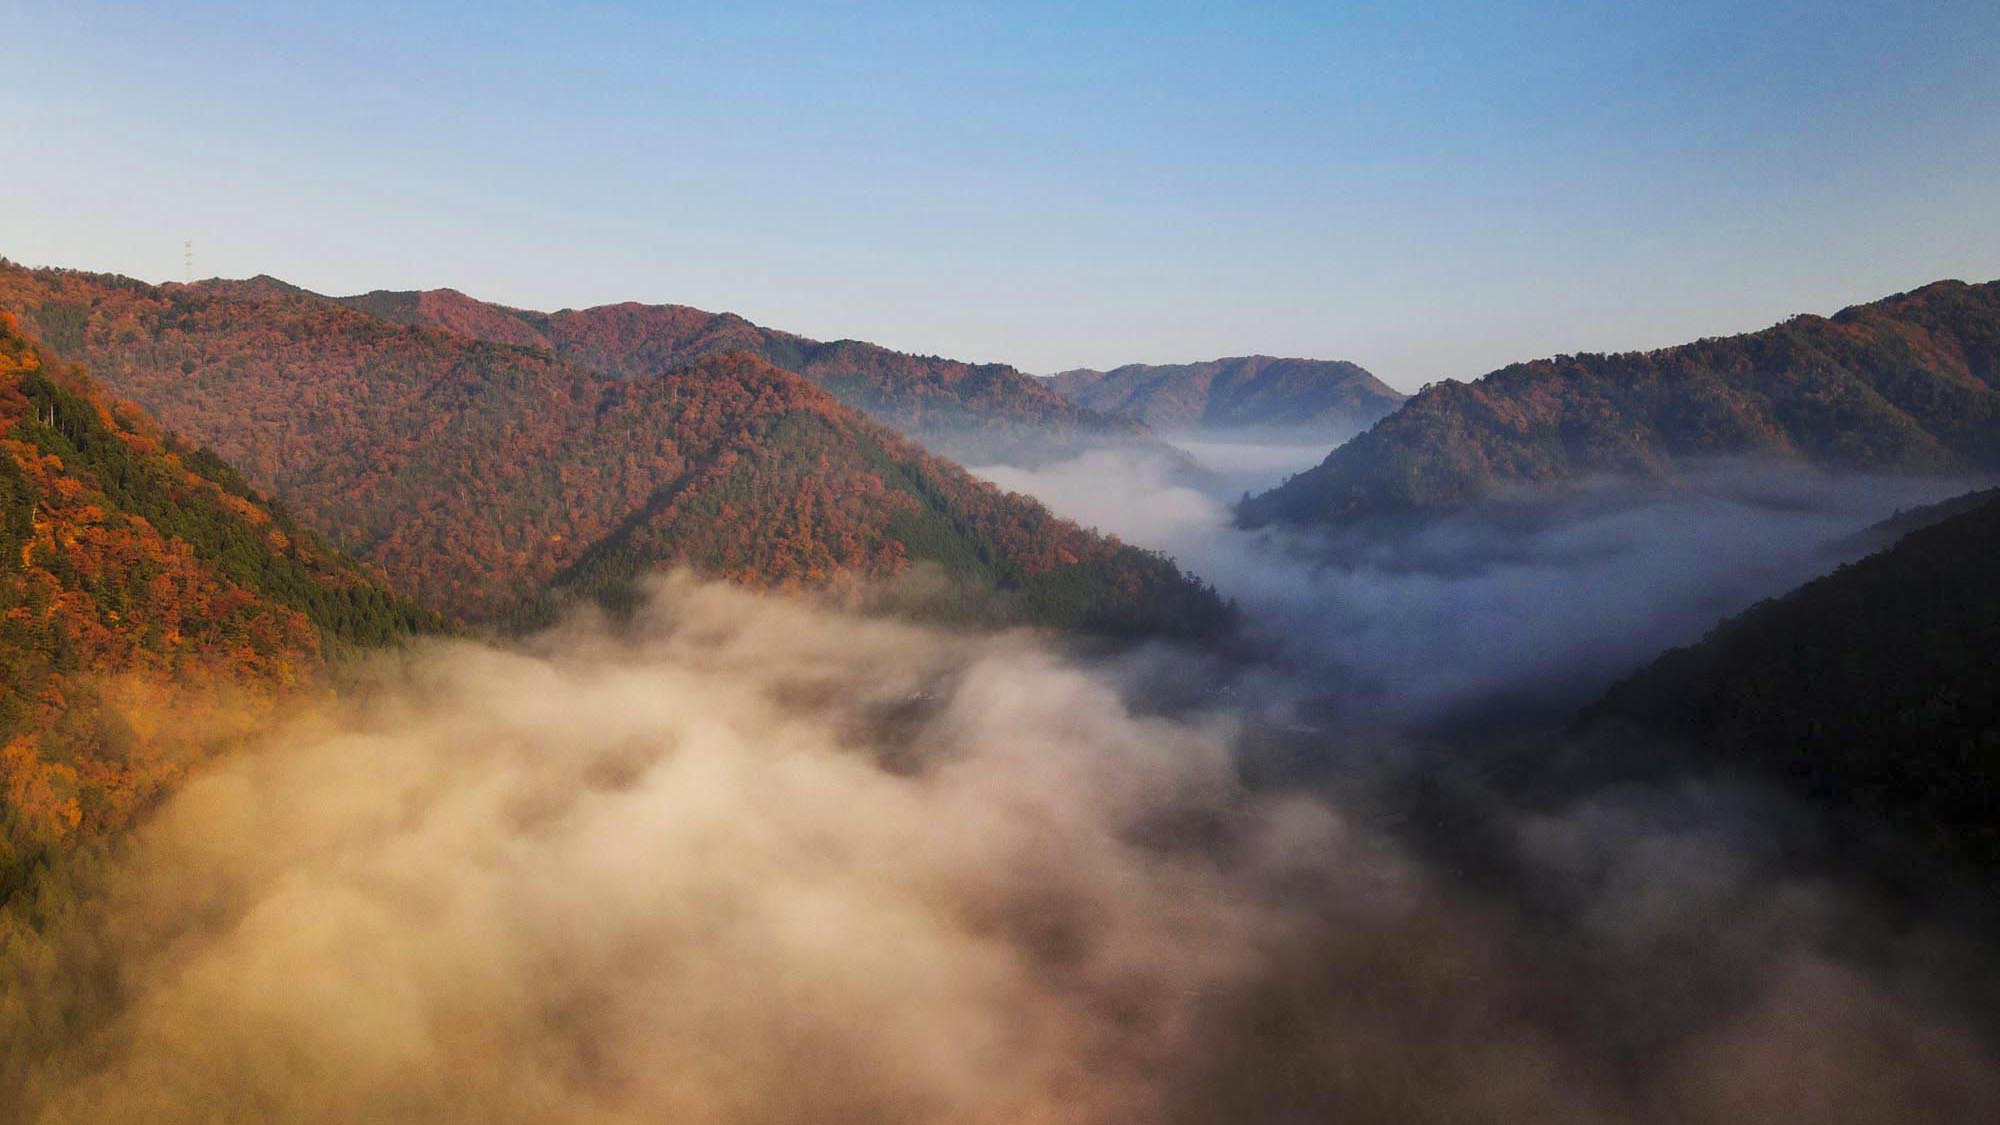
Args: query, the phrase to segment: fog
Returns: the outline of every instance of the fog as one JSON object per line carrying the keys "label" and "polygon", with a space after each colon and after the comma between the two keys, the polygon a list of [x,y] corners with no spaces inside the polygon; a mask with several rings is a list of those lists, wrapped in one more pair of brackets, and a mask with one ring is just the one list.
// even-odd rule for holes
{"label": "fog", "polygon": [[75,968],[19,973],[0,996],[30,1040],[0,1045],[0,1075],[18,1083],[0,1120],[625,1122],[1965,1121],[2000,1115],[1990,931],[1948,898],[1913,909],[1867,875],[1904,854],[1818,846],[1845,829],[1784,795],[1682,767],[1552,797],[1494,788],[1468,728],[1534,757],[1573,750],[1547,728],[1618,675],[1742,605],[1835,565],[1855,530],[1964,484],[1719,464],[1663,485],[1603,480],[1419,524],[1307,536],[1231,529],[1226,500],[1318,459],[1313,448],[1211,442],[1186,448],[1203,466],[1121,450],[986,475],[1129,540],[1168,551],[1241,603],[1260,658],[1246,664],[1158,644],[1110,655],[1041,633],[954,630],[674,577],[660,580],[629,619],[584,615],[515,645],[432,641],[363,666],[337,698],[297,706],[253,745],[193,776],[114,852],[38,953]]}
{"label": "fog", "polygon": [[1037,496],[1061,514],[1172,556],[1244,607],[1252,630],[1274,645],[1326,707],[1345,722],[1411,723],[1518,711],[1547,717],[1578,706],[1668,647],[1693,642],[1719,620],[1846,562],[1844,539],[1902,509],[1934,502],[1980,486],[1975,480],[1824,473],[1794,465],[1718,462],[1696,467],[1672,482],[1596,479],[1553,491],[1515,493],[1471,511],[1398,526],[1381,524],[1336,532],[1242,531],[1230,525],[1230,502],[1324,458],[1310,447],[1233,443],[1184,446],[1214,474],[1205,488],[1176,463],[1135,450],[1102,450],[1036,470],[992,465],[975,471],[1003,487]]}
{"label": "fog", "polygon": [[1313,789],[1244,786],[1237,767],[1259,736],[1224,707],[1168,718],[1134,709],[1123,690],[1170,650],[1085,659],[1030,633],[973,634],[879,620],[675,578],[626,624],[579,619],[516,650],[443,642],[379,664],[339,702],[300,715],[181,789],[129,842],[69,940],[109,965],[98,992],[51,1031],[10,1111],[36,1121],[282,1120],[860,1122],[1975,1120],[2000,1110],[1993,1059],[1967,1020],[1984,960],[1941,931],[1875,928],[1859,895],[1775,862],[1784,825],[1803,814],[1770,797],[1691,779],[1533,812],[1477,797],[1462,825],[1511,869],[1503,880],[1468,875],[1443,833],[1411,833],[1394,808]]}

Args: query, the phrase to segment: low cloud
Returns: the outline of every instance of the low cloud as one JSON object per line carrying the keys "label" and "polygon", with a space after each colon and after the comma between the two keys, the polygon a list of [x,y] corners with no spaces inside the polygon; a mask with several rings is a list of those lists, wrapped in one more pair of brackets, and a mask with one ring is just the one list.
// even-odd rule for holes
{"label": "low cloud", "polygon": [[1952,943],[1897,938],[1859,958],[1837,950],[1857,901],[1837,888],[1777,875],[1756,832],[1761,807],[1666,790],[1599,799],[1564,813],[1483,812],[1521,872],[1498,893],[1397,829],[1393,811],[1238,780],[1256,728],[1223,710],[1171,719],[1135,712],[1118,687],[1157,652],[1086,663],[1029,634],[976,635],[876,620],[675,579],[629,624],[577,621],[518,650],[440,643],[381,666],[336,709],[301,717],[182,789],[134,839],[84,928],[110,967],[102,1001],[39,1058],[16,1112],[37,1120],[917,1121],[924,1122],[1741,1120],[1779,1106],[1850,1120],[1981,1120],[1996,1109],[1993,1059],[1937,993],[1960,979]]}
{"label": "low cloud", "polygon": [[1846,562],[1840,541],[1903,508],[1934,502],[1980,486],[1972,480],[1826,473],[1789,465],[1716,462],[1670,482],[1599,479],[1555,491],[1517,493],[1485,507],[1401,526],[1373,525],[1330,532],[1242,531],[1231,526],[1229,504],[1242,490],[1268,486],[1310,449],[1240,445],[1191,448],[1228,470],[1206,491],[1168,461],[1135,451],[1101,451],[1035,471],[1002,466],[977,470],[1003,487],[1035,495],[1065,516],[1170,554],[1245,607],[1253,628],[1275,643],[1335,711],[1399,724],[1467,713],[1502,702],[1551,714],[1580,705],[1666,648],[1697,640],[1713,623]]}

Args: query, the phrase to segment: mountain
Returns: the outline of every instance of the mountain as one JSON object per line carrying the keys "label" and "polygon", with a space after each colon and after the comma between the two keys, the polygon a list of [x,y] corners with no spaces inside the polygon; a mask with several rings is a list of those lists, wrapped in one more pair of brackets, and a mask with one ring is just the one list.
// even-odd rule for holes
{"label": "mountain", "polygon": [[851,589],[932,563],[958,584],[949,612],[1111,632],[1209,633],[1224,627],[1229,613],[1209,589],[1182,575],[1170,561],[1079,529],[1028,498],[1002,493],[840,402],[809,381],[739,351],[705,356],[671,369],[614,376],[564,360],[547,350],[488,342],[442,329],[406,325],[270,282],[155,287],[120,277],[0,267],[0,306],[16,310],[168,423],[207,442],[339,544],[380,567],[404,590],[467,621],[520,625],[542,621],[565,592],[612,596],[640,572],[682,563],[756,587]]}
{"label": "mountain", "polygon": [[1034,461],[1075,452],[1093,441],[1145,439],[1145,427],[1077,406],[1032,377],[1000,364],[973,364],[932,356],[913,356],[855,340],[823,342],[759,326],[733,314],[708,312],[684,306],[627,303],[551,313],[503,307],[447,289],[416,292],[375,291],[337,301],[396,323],[439,328],[478,340],[542,349],[585,368],[626,379],[656,374],[706,357],[741,351],[805,378],[889,426],[955,458],[971,461]]}
{"label": "mountain", "polygon": [[1105,371],[1078,369],[1048,377],[1049,385],[1068,399],[1094,411],[1135,417],[1157,432],[1231,432],[1278,430],[1342,441],[1394,411],[1407,398],[1356,364],[1348,362],[1250,356],[1179,365],[1128,365]]}
{"label": "mountain", "polygon": [[1238,519],[1247,526],[1275,523],[1307,524],[1459,506],[1511,485],[1556,483],[1596,474],[1671,475],[1679,464],[1696,459],[1753,454],[1835,468],[1919,471],[1989,471],[2000,467],[2000,282],[1977,285],[1946,281],[1827,317],[1801,316],[1760,332],[1641,353],[1566,356],[1510,366],[1474,382],[1433,384],[1316,467],[1241,505]]}
{"label": "mountain", "polygon": [[1911,532],[1930,526],[2000,499],[2000,487],[1971,491],[1939,502],[1896,511],[1889,517],[1829,545],[1828,550],[1837,556],[1853,559],[1891,547]]}
{"label": "mountain", "polygon": [[0,904],[29,883],[53,852],[120,827],[200,754],[203,739],[317,677],[332,653],[438,627],[438,618],[390,592],[382,580],[336,553],[250,489],[225,462],[161,429],[135,405],[109,399],[80,369],[57,361],[0,312]]}
{"label": "mountain", "polygon": [[1891,547],[1727,621],[1698,644],[1671,652],[1615,687],[1585,714],[1588,723],[1623,724],[1693,743],[1714,760],[1773,776],[1809,795],[1888,825],[1990,874],[2000,859],[2000,597],[1993,563],[2000,558],[2000,499],[1988,493],[1976,507],[1909,533]]}

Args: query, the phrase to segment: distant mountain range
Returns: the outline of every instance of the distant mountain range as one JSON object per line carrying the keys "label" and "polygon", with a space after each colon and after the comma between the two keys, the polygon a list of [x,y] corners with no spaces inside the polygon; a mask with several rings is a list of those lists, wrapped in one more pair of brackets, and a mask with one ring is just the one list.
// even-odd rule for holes
{"label": "distant mountain range", "polygon": [[[346,305],[398,323],[441,328],[470,338],[542,350],[583,367],[624,379],[657,374],[706,357],[738,351],[812,381],[842,401],[930,447],[962,461],[1036,461],[1074,453],[1096,441],[1145,439],[1144,426],[1081,407],[1012,367],[906,354],[856,340],[823,342],[760,326],[733,314],[708,312],[684,306],[627,303],[551,313],[511,308],[474,299],[453,289],[377,292],[335,299]],[[246,284],[270,286],[270,278]]]}
{"label": "distant mountain range", "polygon": [[[1214,594],[1163,558],[1081,530],[1030,499],[1002,493],[839,401],[811,382],[744,352],[686,344],[678,367],[641,357],[664,310],[556,320],[579,331],[567,348],[628,356],[618,371],[581,365],[544,346],[493,342],[447,328],[403,323],[270,280],[160,287],[118,277],[0,265],[0,306],[15,311],[67,356],[86,359],[105,381],[216,450],[336,542],[382,568],[403,590],[468,622],[537,624],[570,592],[615,597],[640,573],[680,563],[756,587],[852,588],[932,563],[958,591],[939,612],[1123,633],[1209,634],[1226,627],[1228,612]],[[967,409],[980,399],[960,382],[935,392]],[[500,316],[489,307],[446,301],[454,316]]]}
{"label": "distant mountain range", "polygon": [[1107,371],[1076,369],[1048,377],[1049,385],[1070,400],[1094,411],[1138,419],[1156,431],[1173,433],[1279,431],[1302,438],[1317,437],[1333,443],[1344,440],[1395,410],[1407,398],[1353,362],[1249,356],[1178,365],[1126,365]]}
{"label": "distant mountain range", "polygon": [[1895,545],[1724,623],[1698,644],[1669,653],[1614,688],[1586,714],[1592,723],[1622,722],[1692,743],[1713,761],[1775,779],[1807,796],[1878,821],[1989,874],[2000,860],[2000,601],[1994,563],[2000,559],[2000,494],[1986,492],[1966,509],[1904,535]]}
{"label": "distant mountain range", "polygon": [[1564,356],[1506,367],[1474,382],[1433,384],[1317,466],[1239,507],[1244,525],[1325,523],[1461,506],[1510,486],[1554,484],[1600,474],[1671,475],[1687,461],[1729,456],[1778,458],[1832,468],[1929,472],[1989,472],[2000,468],[2000,282],[1975,285],[1946,281],[1827,317],[1801,316],[1760,332],[1641,353]]}
{"label": "distant mountain range", "polygon": [[122,826],[201,755],[206,739],[251,721],[277,696],[317,679],[330,653],[440,627],[438,618],[391,592],[381,578],[339,555],[249,488],[225,463],[160,428],[135,405],[110,399],[78,368],[58,361],[0,312],[0,905],[25,884],[53,853]]}

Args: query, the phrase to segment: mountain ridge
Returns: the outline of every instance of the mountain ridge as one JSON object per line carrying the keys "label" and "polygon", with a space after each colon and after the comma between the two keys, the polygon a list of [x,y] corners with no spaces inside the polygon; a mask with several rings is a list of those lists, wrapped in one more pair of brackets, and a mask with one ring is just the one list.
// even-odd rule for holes
{"label": "mountain ridge", "polygon": [[1080,368],[1047,376],[1050,386],[1066,397],[1099,412],[1132,416],[1161,432],[1275,430],[1324,433],[1332,440],[1341,440],[1383,418],[1407,398],[1354,362],[1278,357],[1259,354],[1168,365],[1130,364],[1106,370]]}
{"label": "mountain ridge", "polygon": [[732,312],[717,313],[682,305],[624,302],[551,312],[515,308],[479,300],[452,288],[417,291],[377,290],[353,296],[324,298],[400,323],[440,328],[481,340],[540,348],[585,367],[624,379],[664,371],[704,357],[740,350],[807,379],[887,425],[959,460],[1040,460],[1073,453],[1095,441],[1145,441],[1150,435],[1141,423],[1080,407],[1012,366],[909,354],[855,339],[822,341],[758,325]]}
{"label": "mountain ridge", "polygon": [[467,621],[522,625],[545,621],[564,590],[601,592],[646,570],[682,564],[757,587],[861,589],[931,562],[970,582],[1003,619],[1122,632],[1207,633],[1224,627],[1227,611],[1210,589],[1181,574],[1171,561],[1080,529],[1027,498],[1003,493],[840,402],[817,385],[740,351],[709,355],[670,370],[617,377],[570,363],[544,350],[494,343],[428,325],[403,325],[324,298],[259,281],[156,287],[126,278],[0,267],[0,305],[58,324],[65,341],[113,383],[175,425],[206,440],[339,543],[379,566],[407,591]]}
{"label": "mountain ridge", "polygon": [[1765,456],[1831,468],[1928,472],[1982,472],[2000,469],[2000,284],[1942,281],[1827,316],[1798,315],[1765,330],[1642,352],[1569,355],[1511,365],[1469,383],[1434,383],[1318,465],[1239,507],[1242,525],[1326,523],[1465,506],[1506,487],[1548,485],[1595,474],[1669,477],[1681,462],[1717,456]]}

